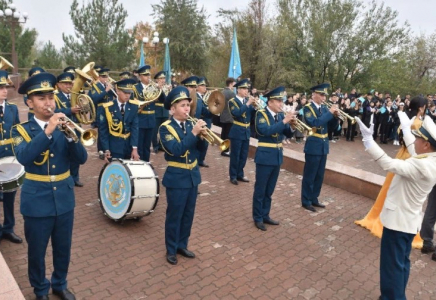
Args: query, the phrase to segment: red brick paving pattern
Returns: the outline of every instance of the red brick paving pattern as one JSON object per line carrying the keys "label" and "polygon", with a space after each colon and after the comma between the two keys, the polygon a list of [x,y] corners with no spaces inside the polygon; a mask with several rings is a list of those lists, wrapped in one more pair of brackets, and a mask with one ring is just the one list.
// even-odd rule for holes
{"label": "red brick paving pattern", "polygon": [[[69,276],[69,286],[79,299],[377,299],[379,295],[379,262],[380,240],[372,236],[364,229],[352,223],[363,216],[373,204],[373,200],[329,186],[323,186],[320,200],[329,205],[318,213],[309,213],[300,207],[301,176],[282,170],[274,195],[271,216],[281,222],[280,226],[267,226],[268,230],[264,233],[255,228],[251,216],[251,199],[253,191],[255,165],[251,159],[247,162],[246,174],[252,181],[234,186],[228,180],[228,158],[220,156],[217,147],[209,148],[206,161],[211,167],[201,169],[203,182],[199,189],[202,194],[198,197],[196,212],[189,247],[198,257],[192,260],[180,257],[178,266],[171,266],[165,261],[164,226],[166,204],[165,189],[161,188],[161,198],[154,213],[138,222],[130,220],[121,225],[110,220],[104,216],[97,201],[98,174],[103,164],[97,157],[93,148],[89,152],[88,162],[81,169],[81,177],[86,187],[75,189],[76,195],[75,223],[72,254]],[[411,257],[412,268],[407,293],[408,299],[435,299],[436,263],[431,261],[430,257],[413,249]],[[17,245],[2,240],[0,248],[26,299],[33,299],[33,292],[27,277],[27,244]],[[166,166],[162,153],[152,156],[152,162],[161,179]],[[16,210],[17,223],[16,232],[23,237],[23,221],[17,205]],[[47,251],[47,277],[52,272],[51,251]],[[331,148],[351,144],[342,140]]]}

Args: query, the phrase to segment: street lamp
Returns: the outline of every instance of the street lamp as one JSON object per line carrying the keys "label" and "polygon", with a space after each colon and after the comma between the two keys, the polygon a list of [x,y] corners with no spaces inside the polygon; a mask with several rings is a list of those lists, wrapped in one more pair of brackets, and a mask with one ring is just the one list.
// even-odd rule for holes
{"label": "street lamp", "polygon": [[20,13],[16,8],[14,4],[10,4],[4,11],[0,10],[0,21],[6,24],[9,24],[11,28],[11,32],[12,52],[11,54],[12,58],[13,70],[13,74],[18,74],[18,62],[17,55],[15,47],[15,27],[20,24],[24,24],[28,20],[28,16],[27,12]]}
{"label": "street lamp", "polygon": [[[154,65],[156,68],[157,62],[157,51],[158,45],[160,41],[159,34],[157,31],[155,31],[154,25],[151,30],[153,32],[151,40],[149,37],[143,37],[142,41],[143,41],[145,48],[148,49],[154,48],[155,56],[155,60]],[[168,38],[164,38],[163,41],[164,45],[165,44],[169,42],[169,39]],[[147,46],[147,45],[150,41],[151,46]]]}

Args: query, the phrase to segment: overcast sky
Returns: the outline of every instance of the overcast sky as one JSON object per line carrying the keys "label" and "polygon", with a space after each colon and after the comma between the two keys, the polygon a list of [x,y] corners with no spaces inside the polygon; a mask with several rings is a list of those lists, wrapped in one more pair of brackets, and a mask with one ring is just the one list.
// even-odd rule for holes
{"label": "overcast sky", "polygon": [[[13,0],[18,10],[22,12],[25,11],[29,14],[29,18],[25,26],[29,28],[34,28],[39,32],[38,42],[46,42],[50,40],[58,49],[63,46],[62,33],[73,34],[74,30],[72,22],[69,15],[69,11],[72,0]],[[436,28],[436,1],[432,0],[385,0],[384,3],[399,12],[399,19],[402,24],[406,19],[415,33],[424,33],[429,34],[434,32]],[[126,24],[128,28],[133,27],[138,21],[149,22],[153,21],[151,15],[152,11],[151,4],[156,4],[160,2],[159,0],[120,0],[129,15]],[[233,9],[231,8],[245,8],[251,0],[198,0],[199,5],[204,5],[209,15],[209,24],[215,24],[219,21],[216,12],[219,8]],[[268,6],[271,11],[276,0],[267,0]],[[370,0],[364,0],[365,3],[370,3]],[[80,3],[90,0],[81,0]]]}

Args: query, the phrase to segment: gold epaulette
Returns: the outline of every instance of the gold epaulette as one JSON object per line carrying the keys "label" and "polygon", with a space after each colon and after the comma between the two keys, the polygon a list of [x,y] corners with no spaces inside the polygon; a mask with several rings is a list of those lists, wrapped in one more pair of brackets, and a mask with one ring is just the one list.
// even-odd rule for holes
{"label": "gold epaulette", "polygon": [[17,130],[20,134],[25,140],[26,142],[30,142],[31,139],[27,132],[22,125],[23,125],[29,122],[30,121],[26,121],[18,124],[16,124],[11,127],[11,132],[12,130],[12,128],[16,127]]}
{"label": "gold epaulette", "polygon": [[15,105],[16,107],[16,104],[14,103],[10,103],[12,102],[7,101],[8,105]]}
{"label": "gold epaulette", "polygon": [[53,92],[54,94],[58,94],[59,92],[59,91],[55,89]]}
{"label": "gold epaulette", "polygon": [[413,157],[419,159],[425,158],[429,157],[427,156],[429,155],[423,154],[419,155]]}
{"label": "gold epaulette", "polygon": [[139,106],[139,100],[137,99],[136,99],[129,100],[129,103]]}
{"label": "gold epaulette", "polygon": [[260,112],[265,112],[265,109],[259,109],[261,110],[257,110]]}
{"label": "gold epaulette", "polygon": [[171,120],[168,120],[164,122],[163,121],[162,125],[169,125],[171,122]]}
{"label": "gold epaulette", "polygon": [[103,107],[107,108],[105,107],[109,107],[113,105],[114,104],[112,100],[111,102],[104,103],[103,106]]}
{"label": "gold epaulette", "polygon": [[309,103],[304,106],[308,107],[312,104],[310,103]]}

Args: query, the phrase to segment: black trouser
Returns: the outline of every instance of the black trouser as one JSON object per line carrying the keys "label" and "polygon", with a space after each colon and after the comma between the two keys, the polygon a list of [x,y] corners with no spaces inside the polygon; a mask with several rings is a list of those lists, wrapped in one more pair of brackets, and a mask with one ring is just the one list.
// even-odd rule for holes
{"label": "black trouser", "polygon": [[428,197],[428,201],[426,209],[422,223],[420,234],[422,238],[424,241],[424,246],[433,246],[434,228],[436,221],[436,186],[434,186]]}
{"label": "black trouser", "polygon": [[354,133],[356,129],[356,123],[352,124],[351,123],[349,120],[348,125],[348,126],[346,134],[346,139],[348,140],[352,140],[350,141],[354,140]]}

